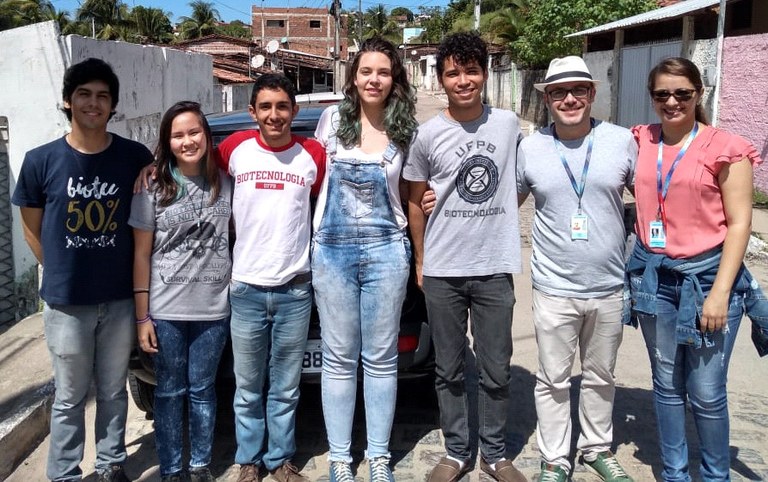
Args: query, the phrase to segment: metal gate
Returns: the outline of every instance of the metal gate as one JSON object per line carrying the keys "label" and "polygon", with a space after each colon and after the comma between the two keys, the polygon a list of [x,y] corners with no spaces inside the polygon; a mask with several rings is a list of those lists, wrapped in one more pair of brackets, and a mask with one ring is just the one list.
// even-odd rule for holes
{"label": "metal gate", "polygon": [[649,71],[660,61],[665,58],[681,56],[682,41],[671,42],[639,46],[626,47],[621,50],[618,110],[618,124],[625,127],[629,127],[639,124],[645,124],[659,122],[653,110],[647,90],[647,79]]}

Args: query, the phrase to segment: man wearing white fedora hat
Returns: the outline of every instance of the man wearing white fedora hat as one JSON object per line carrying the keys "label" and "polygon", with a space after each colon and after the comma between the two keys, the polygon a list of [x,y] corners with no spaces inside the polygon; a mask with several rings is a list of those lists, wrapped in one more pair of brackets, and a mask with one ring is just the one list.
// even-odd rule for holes
{"label": "man wearing white fedora hat", "polygon": [[522,140],[518,154],[517,177],[520,204],[532,192],[535,202],[531,265],[533,292],[533,315],[539,355],[535,400],[537,415],[537,441],[542,457],[541,482],[565,482],[571,469],[569,458],[571,438],[570,379],[577,347],[582,369],[579,402],[579,420],[581,428],[577,445],[583,456],[585,466],[607,481],[632,481],[611,452],[613,403],[615,391],[614,374],[617,352],[622,339],[621,319],[623,302],[625,228],[622,196],[625,188],[632,189],[637,146],[629,130],[591,118],[591,106],[595,99],[596,83],[581,57],[569,56],[552,60],[543,83],[533,84],[543,95],[553,123]]}

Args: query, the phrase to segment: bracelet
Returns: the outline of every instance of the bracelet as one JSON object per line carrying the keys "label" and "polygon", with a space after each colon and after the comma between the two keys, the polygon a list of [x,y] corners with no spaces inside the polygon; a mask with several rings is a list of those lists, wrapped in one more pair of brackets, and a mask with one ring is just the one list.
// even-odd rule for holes
{"label": "bracelet", "polygon": [[145,318],[139,320],[139,319],[136,320],[136,324],[142,324],[152,320],[151,316],[148,312],[147,314],[145,317]]}
{"label": "bracelet", "polygon": [[134,294],[143,293],[149,293],[150,290],[147,288],[134,288],[133,291]]}

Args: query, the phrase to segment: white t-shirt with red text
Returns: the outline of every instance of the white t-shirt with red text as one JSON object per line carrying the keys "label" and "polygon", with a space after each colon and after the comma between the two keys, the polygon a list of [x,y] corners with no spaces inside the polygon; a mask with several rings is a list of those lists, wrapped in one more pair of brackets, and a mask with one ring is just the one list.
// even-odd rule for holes
{"label": "white t-shirt with red text", "polygon": [[325,150],[318,142],[294,135],[289,144],[277,149],[269,147],[261,141],[258,130],[235,132],[218,145],[218,163],[233,179],[233,193],[232,208],[235,236],[232,269],[232,280],[262,286],[278,286],[291,280],[295,275],[310,272],[309,251],[311,235],[311,214],[310,195],[316,196],[325,173]]}

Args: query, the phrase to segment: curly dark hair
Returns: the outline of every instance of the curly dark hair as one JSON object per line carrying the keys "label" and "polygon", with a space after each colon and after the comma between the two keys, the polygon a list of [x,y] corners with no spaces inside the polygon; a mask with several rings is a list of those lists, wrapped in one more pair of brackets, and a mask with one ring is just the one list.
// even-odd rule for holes
{"label": "curly dark hair", "polygon": [[488,55],[486,42],[475,32],[461,32],[446,37],[439,45],[436,56],[436,66],[438,78],[442,78],[445,66],[446,59],[452,59],[455,64],[465,66],[475,61],[482,68],[483,72],[487,72]]}
{"label": "curly dark hair", "polygon": [[210,127],[202,111],[199,103],[190,101],[180,101],[169,108],[162,117],[159,129],[158,143],[154,152],[157,167],[155,189],[160,194],[158,202],[162,206],[168,206],[185,194],[185,184],[177,166],[177,162],[170,145],[172,124],[174,119],[181,114],[189,112],[197,116],[202,126],[206,140],[206,152],[201,160],[201,172],[206,182],[211,188],[211,193],[209,204],[215,203],[219,196],[220,188],[218,167],[214,161],[213,152],[213,141]]}
{"label": "curly dark hair", "polygon": [[[107,85],[110,93],[111,101],[111,112],[108,119],[110,119],[114,116],[116,107],[119,99],[119,80],[110,65],[102,59],[94,58],[89,58],[71,66],[66,70],[63,78],[62,97],[63,100],[71,103],[71,96],[79,86],[95,81],[102,81]],[[72,112],[70,108],[66,107],[61,107],[70,122],[72,119]]]}
{"label": "curly dark hair", "polygon": [[365,41],[348,69],[345,84],[343,88],[344,98],[339,105],[339,127],[336,134],[346,148],[357,145],[360,141],[362,128],[360,118],[361,108],[360,99],[355,82],[355,78],[362,56],[370,52],[377,52],[385,54],[391,62],[392,88],[386,101],[384,124],[385,129],[390,140],[396,144],[403,152],[407,150],[418,124],[415,118],[415,108],[416,98],[415,91],[409,83],[402,61],[394,45],[381,37],[374,37]]}
{"label": "curly dark hair", "polygon": [[[680,57],[672,57],[660,61],[649,73],[647,85],[648,91],[652,99],[652,94],[655,87],[656,77],[661,74],[665,74],[684,77],[691,82],[699,96],[703,95],[704,89],[703,82],[701,74],[698,68],[691,60]],[[695,119],[705,125],[709,125],[708,119],[703,107],[699,101],[695,108]]]}

